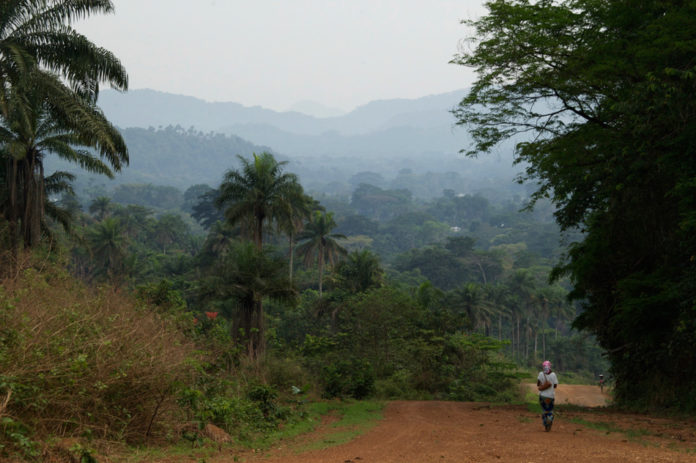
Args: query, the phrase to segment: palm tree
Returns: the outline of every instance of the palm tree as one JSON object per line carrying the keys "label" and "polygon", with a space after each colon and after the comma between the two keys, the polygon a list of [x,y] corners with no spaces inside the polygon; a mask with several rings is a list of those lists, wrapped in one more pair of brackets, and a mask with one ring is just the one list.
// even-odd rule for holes
{"label": "palm tree", "polygon": [[88,209],[90,213],[94,215],[97,220],[100,221],[106,218],[109,214],[112,208],[111,199],[106,196],[99,196],[93,200],[90,204]]}
{"label": "palm tree", "polygon": [[293,303],[298,295],[288,279],[284,263],[281,259],[274,257],[266,250],[258,251],[253,243],[242,243],[235,246],[219,260],[213,271],[213,276],[203,285],[211,299],[221,300],[232,299],[236,308],[233,335],[238,342],[246,344],[247,351],[251,359],[258,359],[265,352],[265,329],[263,305],[264,297],[283,303]]}
{"label": "palm tree", "polygon": [[297,183],[295,191],[286,196],[283,214],[277,220],[277,227],[288,236],[289,253],[289,277],[292,282],[293,278],[295,243],[297,234],[302,231],[305,221],[309,219],[313,211],[322,210],[324,209],[315,199],[308,195],[304,194],[301,184]]}
{"label": "palm tree", "polygon": [[[37,240],[44,210],[43,169],[41,158],[25,135],[37,132],[39,122],[57,123],[61,130],[74,131],[78,146],[94,147],[118,171],[122,162],[127,162],[127,150],[117,131],[107,123],[103,115],[95,106],[100,82],[108,82],[113,88],[127,90],[127,75],[121,63],[109,52],[95,45],[69,25],[70,21],[97,13],[107,13],[114,10],[111,0],[3,0],[0,4],[0,120],[3,126],[3,138],[0,142],[4,173],[5,203],[2,211],[9,223],[10,246],[14,255],[16,251],[18,221],[21,220],[26,246],[32,246]],[[84,167],[94,167],[92,160],[86,160],[80,153],[67,154]],[[59,150],[73,143],[64,138]],[[20,196],[23,203],[20,210]]]}
{"label": "palm tree", "polygon": [[243,167],[239,170],[231,170],[226,173],[216,201],[218,207],[225,208],[225,216],[228,222],[232,225],[239,223],[247,225],[250,230],[254,242],[258,250],[262,250],[264,227],[266,220],[274,220],[283,216],[286,211],[288,198],[298,192],[298,178],[293,174],[283,173],[283,167],[287,162],[277,162],[271,153],[264,152],[259,155],[253,154],[253,160],[248,160],[238,155]]}
{"label": "palm tree", "polygon": [[383,284],[384,272],[380,265],[378,256],[366,249],[359,251],[354,251],[348,254],[347,258],[338,264],[336,271],[338,277],[339,285],[351,293],[355,293],[364,292],[374,287],[379,287]]}
{"label": "palm tree", "polygon": [[[55,72],[66,80],[76,94],[92,103],[96,102],[100,82],[108,82],[114,89],[127,90],[128,78],[125,69],[117,58],[107,50],[97,46],[69,25],[71,21],[97,14],[114,12],[112,0],[3,0],[0,4],[0,85],[3,91],[23,81],[27,75],[38,67]],[[55,85],[51,73],[41,71],[35,80],[35,85],[42,87]],[[6,95],[0,91],[0,105],[4,106]]]}
{"label": "palm tree", "polygon": [[298,240],[300,244],[297,249],[298,254],[304,257],[305,265],[311,265],[315,259],[315,254],[318,266],[319,274],[319,295],[322,297],[324,264],[328,261],[332,267],[338,255],[345,255],[347,251],[337,243],[336,239],[345,239],[346,237],[340,234],[331,234],[331,232],[337,225],[333,217],[333,213],[324,213],[317,210],[313,215],[311,220],[306,224],[304,229],[298,236]]}
{"label": "palm tree", "polygon": [[99,266],[95,271],[95,276],[105,276],[114,282],[123,274],[126,255],[126,250],[127,240],[122,231],[122,227],[119,221],[114,218],[106,218],[106,219],[94,225],[92,229],[88,231],[88,241],[92,255]]}
{"label": "palm tree", "polygon": [[486,295],[481,286],[476,283],[467,283],[446,294],[447,296],[446,301],[454,307],[458,311],[466,314],[470,325],[470,329],[474,330],[480,327],[484,328],[484,334],[488,335],[493,315],[496,313],[494,305],[485,297]]}
{"label": "palm tree", "polygon": [[[29,76],[26,85],[18,85],[5,92],[4,118],[0,119],[0,144],[6,164],[4,188],[9,188],[8,200],[2,208],[10,223],[13,244],[17,242],[18,232],[23,236],[25,248],[38,244],[45,212],[46,196],[44,162],[46,156],[54,154],[67,161],[76,163],[86,170],[114,177],[106,161],[118,171],[128,160],[127,149],[119,133],[106,119],[96,106],[57,85],[53,96],[40,87],[29,89],[37,72]],[[82,148],[97,148],[106,162],[94,154]],[[55,104],[55,96],[60,95],[60,106]]]}

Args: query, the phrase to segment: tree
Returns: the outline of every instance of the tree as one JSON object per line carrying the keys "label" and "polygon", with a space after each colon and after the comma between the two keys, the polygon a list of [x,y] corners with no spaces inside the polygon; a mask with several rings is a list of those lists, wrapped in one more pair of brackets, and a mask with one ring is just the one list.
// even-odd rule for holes
{"label": "tree", "polygon": [[[113,177],[109,164],[118,170],[128,159],[126,146],[117,130],[108,122],[99,109],[88,101],[63,88],[62,84],[56,83],[52,92],[39,86],[33,87],[40,72],[35,71],[26,75],[26,81],[5,91],[5,99],[0,118],[0,152],[7,166],[3,186],[9,190],[8,200],[3,206],[3,214],[8,217],[13,232],[22,235],[25,248],[35,246],[39,242],[44,221],[46,198],[44,158],[52,153],[65,160],[76,163],[86,170]],[[98,148],[106,162],[91,152],[81,148]],[[17,239],[16,235],[11,237],[14,244]]]}
{"label": "tree", "polygon": [[348,254],[347,258],[339,263],[336,268],[336,272],[338,281],[338,286],[352,293],[364,292],[375,287],[381,287],[384,281],[384,272],[380,265],[378,256],[366,249],[359,251],[355,251]]}
{"label": "tree", "polygon": [[319,272],[319,294],[322,296],[324,265],[327,261],[332,267],[337,257],[346,253],[345,249],[336,241],[346,237],[340,234],[332,234],[331,232],[336,226],[332,213],[324,213],[320,211],[315,211],[310,221],[306,224],[304,229],[298,236],[299,245],[297,250],[299,255],[304,256],[305,264],[310,266],[314,261],[316,255],[316,260]]}
{"label": "tree", "polygon": [[127,240],[122,231],[122,228],[118,220],[114,218],[108,218],[96,224],[88,232],[88,242],[97,267],[95,271],[95,276],[105,276],[113,282],[117,282],[123,274],[125,269],[125,264]]}
{"label": "tree", "polygon": [[475,283],[466,283],[446,294],[445,301],[454,311],[465,314],[468,320],[469,330],[475,330],[483,327],[485,336],[489,334],[493,316],[496,314],[496,307],[487,300],[481,286]]}
{"label": "tree", "polygon": [[[516,352],[518,356],[521,354],[521,346],[520,325],[522,318],[526,318],[528,328],[529,315],[536,289],[536,286],[532,274],[527,270],[520,269],[512,273],[507,280],[507,284],[509,295],[510,310],[514,319],[514,323],[512,330],[513,358]],[[525,342],[525,349],[529,343]]]}
{"label": "tree", "polygon": [[[114,12],[113,3],[109,0],[43,0],[5,0],[0,5],[0,79],[3,91],[20,83],[39,66],[43,69],[53,71],[65,78],[75,93],[90,102],[96,102],[100,83],[105,81],[118,90],[127,90],[128,82],[126,71],[117,58],[107,50],[97,46],[69,25],[70,21],[96,14]],[[34,78],[36,87],[52,87],[56,84],[51,73],[42,70]],[[1,105],[5,106],[6,96],[0,91]]]}
{"label": "tree", "polygon": [[[565,260],[557,266],[553,276],[569,275],[574,287],[571,297],[583,302],[583,309],[574,326],[592,331],[609,355],[617,382],[616,399],[620,402],[659,406],[669,404],[695,408],[696,378],[696,284],[696,159],[693,142],[696,116],[696,2],[626,1],[599,2],[591,0],[553,1],[501,0],[488,3],[489,15],[466,23],[473,28],[474,45],[454,58],[453,62],[476,68],[478,79],[455,112],[459,124],[469,125],[475,143],[469,153],[475,155],[509,139],[516,143],[516,159],[527,166],[522,179],[538,183],[535,200],[550,196],[556,208],[555,217],[563,231],[584,230],[582,237],[570,246]],[[664,376],[679,375],[679,384],[661,388]]]}
{"label": "tree", "polygon": [[94,199],[93,199],[89,206],[88,211],[93,214],[96,220],[100,221],[107,217],[110,213],[112,208],[111,199],[107,196],[100,196]]}
{"label": "tree", "polygon": [[220,307],[224,313],[235,318],[233,336],[235,340],[246,347],[248,355],[253,359],[259,359],[265,351],[265,324],[263,306],[263,299],[269,298],[282,303],[290,304],[296,300],[297,293],[288,279],[283,260],[273,256],[267,250],[258,250],[253,243],[238,243],[219,259],[210,276],[204,283],[204,290],[207,294],[207,298]]}
{"label": "tree", "polygon": [[323,210],[319,203],[311,197],[305,194],[300,184],[297,183],[294,189],[296,191],[290,191],[284,198],[284,204],[283,211],[278,218],[277,222],[278,228],[284,232],[288,237],[289,259],[289,277],[292,282],[293,278],[295,240],[296,236],[303,228],[305,220],[311,217],[312,211]]}
{"label": "tree", "polygon": [[[0,141],[2,162],[6,163],[3,183],[7,198],[3,213],[9,224],[10,248],[15,252],[18,239],[17,228],[21,220],[25,246],[31,246],[37,242],[45,205],[43,184],[44,176],[41,158],[47,151],[54,151],[72,158],[83,167],[101,169],[92,160],[88,160],[78,151],[68,152],[66,146],[73,144],[95,148],[117,171],[128,160],[126,147],[117,131],[109,124],[95,105],[100,83],[106,81],[115,88],[125,90],[127,86],[127,75],[120,63],[111,53],[95,45],[68,24],[71,20],[97,13],[113,12],[113,4],[107,0],[87,0],[78,2],[70,0],[8,0],[0,3],[0,117],[4,130]],[[40,125],[52,132],[62,130],[73,137],[70,143],[64,137],[58,141],[59,146],[43,146],[42,152],[36,152],[37,145],[25,137],[29,135],[46,136],[38,131]]]}
{"label": "tree", "polygon": [[283,173],[283,167],[287,162],[277,162],[272,154],[265,152],[258,155],[254,154],[252,161],[238,156],[242,166],[240,170],[231,170],[226,173],[219,189],[219,194],[216,202],[219,207],[225,207],[225,217],[232,225],[242,222],[248,226],[257,249],[261,251],[263,243],[264,225],[267,220],[274,220],[280,218],[286,212],[287,198],[298,191],[298,180],[294,174]]}

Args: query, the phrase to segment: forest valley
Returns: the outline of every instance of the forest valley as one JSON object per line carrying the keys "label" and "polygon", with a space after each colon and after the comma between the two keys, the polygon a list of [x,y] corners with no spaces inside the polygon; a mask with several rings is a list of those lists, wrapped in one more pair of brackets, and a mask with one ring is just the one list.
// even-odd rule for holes
{"label": "forest valley", "polygon": [[[55,435],[96,434],[101,438],[134,440],[176,434],[182,423],[213,423],[239,439],[263,432],[301,414],[300,402],[309,398],[425,398],[454,400],[519,401],[518,385],[526,370],[550,355],[567,380],[591,381],[608,367],[593,339],[570,328],[577,309],[567,301],[567,283],[547,283],[547,276],[558,253],[558,232],[547,211],[523,212],[519,198],[495,205],[481,196],[459,195],[450,190],[432,201],[415,201],[406,190],[385,190],[362,183],[349,200],[309,197],[293,174],[267,152],[240,159],[241,169],[230,169],[217,189],[198,184],[185,191],[149,185],[119,185],[111,197],[97,196],[84,205],[67,190],[51,204],[71,219],[68,228],[61,227],[47,214],[43,244],[21,253],[3,285],[3,388],[13,393],[7,407],[18,420],[6,435],[10,448],[31,443],[34,433]],[[467,232],[452,230],[451,222]]]}
{"label": "forest valley", "polygon": [[0,457],[41,460],[54,440],[71,436],[87,462],[96,443],[202,442],[209,424],[244,444],[307,417],[307,406],[322,399],[440,399],[458,401],[514,402],[520,400],[520,381],[531,381],[542,359],[551,359],[563,382],[595,382],[600,372],[610,379],[615,403],[626,408],[692,413],[696,408],[696,286],[696,193],[694,67],[696,3],[624,2],[504,0],[488,3],[489,15],[467,23],[476,33],[476,45],[452,60],[477,70],[478,80],[453,113],[456,122],[470,128],[474,142],[468,154],[475,157],[512,138],[517,162],[525,169],[520,180],[535,186],[528,196],[487,196],[448,188],[427,198],[415,197],[409,188],[417,173],[401,171],[398,187],[374,184],[379,174],[360,172],[349,196],[307,191],[287,163],[266,150],[240,156],[228,166],[216,166],[224,175],[219,185],[193,185],[185,190],[143,183],[119,185],[111,191],[73,188],[75,173],[45,170],[46,157],[55,157],[91,173],[112,177],[130,163],[125,139],[97,107],[100,82],[125,91],[129,80],[118,59],[69,27],[69,18],[113,11],[108,0],[8,0],[0,6],[0,433]]}

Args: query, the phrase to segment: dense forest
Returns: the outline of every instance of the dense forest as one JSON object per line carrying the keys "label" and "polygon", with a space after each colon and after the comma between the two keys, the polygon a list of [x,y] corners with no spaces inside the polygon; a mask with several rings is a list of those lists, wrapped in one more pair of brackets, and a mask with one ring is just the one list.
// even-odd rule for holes
{"label": "dense forest", "polygon": [[[671,6],[655,1],[630,9],[626,3],[501,1],[488,4],[489,15],[468,24],[477,31],[477,45],[453,61],[477,69],[480,78],[452,115],[473,134],[472,157],[513,139],[524,186],[497,183],[486,169],[426,171],[389,162],[329,179],[310,161],[299,162],[237,137],[172,126],[155,129],[116,129],[97,105],[100,82],[126,91],[129,79],[119,60],[67,26],[69,17],[112,11],[110,1],[9,1],[0,6],[0,279],[0,457],[46,459],[52,439],[79,435],[82,458],[91,458],[88,442],[202,441],[213,424],[243,443],[306,417],[307,402],[323,399],[437,399],[463,401],[512,402],[521,400],[519,384],[548,357],[566,381],[595,381],[600,372],[612,377],[616,403],[627,408],[694,410],[694,209],[693,123],[694,119],[693,4]],[[129,168],[137,165],[137,173],[127,181],[99,182]],[[185,159],[198,158],[197,170],[174,170]],[[682,380],[665,389],[665,372]],[[677,45],[652,49],[659,37]]]}

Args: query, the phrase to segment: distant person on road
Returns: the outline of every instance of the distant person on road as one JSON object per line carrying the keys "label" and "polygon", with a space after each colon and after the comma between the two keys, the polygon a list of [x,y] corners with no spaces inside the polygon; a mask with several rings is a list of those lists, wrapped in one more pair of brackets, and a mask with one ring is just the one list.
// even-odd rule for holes
{"label": "distant person on road", "polygon": [[603,394],[604,380],[604,375],[602,374],[599,375],[599,380],[600,392],[602,392]]}
{"label": "distant person on road", "polygon": [[552,369],[551,361],[545,360],[542,365],[542,371],[538,374],[537,385],[539,392],[539,399],[542,410],[542,421],[546,431],[550,431],[553,421],[553,412],[555,397],[555,390],[558,384],[558,380],[555,373]]}

